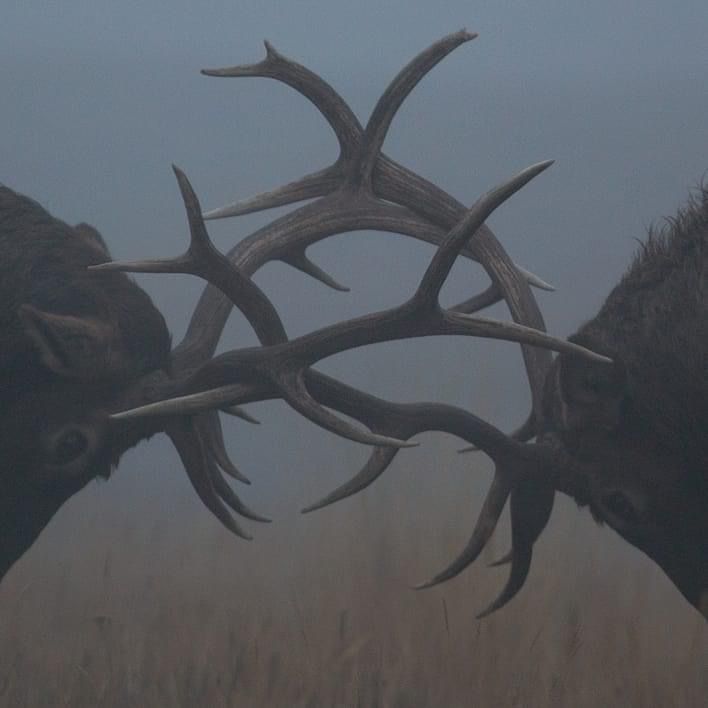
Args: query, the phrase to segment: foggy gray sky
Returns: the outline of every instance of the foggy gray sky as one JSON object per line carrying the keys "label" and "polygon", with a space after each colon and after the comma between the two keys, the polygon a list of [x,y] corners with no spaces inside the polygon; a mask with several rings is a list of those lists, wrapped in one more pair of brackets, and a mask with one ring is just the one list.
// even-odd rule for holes
{"label": "foggy gray sky", "polygon": [[[648,223],[674,212],[708,169],[708,4],[703,0],[669,2],[395,2],[363,1],[239,2],[41,2],[4,0],[0,24],[0,181],[39,200],[57,216],[71,222],[88,221],[100,229],[116,258],[178,254],[186,242],[186,228],[170,162],[183,166],[207,208],[275,186],[328,163],[336,154],[334,138],[313,107],[286,87],[267,80],[217,80],[199,76],[199,68],[255,62],[263,57],[262,39],[270,39],[280,51],[325,76],[364,120],[389,79],[415,54],[445,34],[464,27],[481,35],[446,58],[417,88],[396,119],[385,147],[387,154],[436,182],[466,203],[525,165],[551,157],[558,162],[499,211],[490,223],[515,260],[556,285],[559,292],[539,295],[551,331],[566,335],[593,313],[627,264]],[[403,400],[438,399],[466,406],[508,428],[524,419],[526,394],[518,349],[514,345],[441,340],[389,345],[336,358],[322,367],[370,390]],[[338,237],[311,250],[314,259],[353,289],[348,295],[334,293],[280,266],[269,266],[256,278],[276,302],[292,335],[352,314],[395,304],[409,295],[432,252],[428,247],[390,236],[358,234]],[[267,424],[254,433],[234,426],[229,441],[245,471],[256,479],[249,501],[315,463],[301,450],[320,445],[343,464],[323,493],[354,468],[343,452],[357,460],[363,454],[272,404],[258,408]],[[165,314],[178,340],[202,285],[185,277],[151,276],[140,279]],[[177,466],[174,453],[158,441],[126,457],[121,470]],[[477,268],[457,267],[445,298],[460,299],[487,285]],[[216,243],[224,249],[264,220],[260,215],[213,226]],[[163,470],[134,483],[131,493],[148,483],[186,485],[182,475]],[[227,343],[253,341],[239,317],[234,315]],[[130,483],[114,479],[107,486],[119,489]]]}

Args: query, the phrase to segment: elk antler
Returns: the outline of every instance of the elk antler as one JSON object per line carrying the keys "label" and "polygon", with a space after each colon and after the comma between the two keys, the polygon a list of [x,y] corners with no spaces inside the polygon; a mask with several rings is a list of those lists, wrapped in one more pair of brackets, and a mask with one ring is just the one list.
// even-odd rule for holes
{"label": "elk antler", "polygon": [[[376,446],[368,462],[355,478],[310,508],[317,508],[360,490],[379,476],[409,439],[422,430],[445,430],[473,443],[495,460],[495,477],[470,543],[460,557],[432,583],[452,577],[474,560],[490,536],[508,497],[512,495],[512,569],[507,587],[490,611],[510,599],[524,580],[530,562],[532,545],[547,519],[559,481],[546,451],[514,440],[464,410],[437,404],[396,404],[377,399],[313,370],[311,365],[333,354],[368,344],[406,338],[447,334],[488,337],[521,343],[532,394],[532,411],[527,435],[543,433],[542,390],[552,350],[570,352],[601,361],[606,358],[547,334],[528,282],[545,287],[545,283],[515,266],[484,222],[494,209],[552,163],[533,165],[482,197],[468,210],[443,191],[381,154],[381,147],[396,110],[422,77],[454,48],[475,36],[463,31],[440,40],[410,62],[388,86],[363,130],[346,103],[319,77],[267,47],[267,59],[256,65],[203,72],[220,76],[268,76],[287,83],[314,103],[331,125],[340,143],[340,156],[332,166],[283,187],[207,214],[213,219],[314,198],[318,199],[276,220],[244,239],[224,258],[209,242],[198,201],[184,174],[175,169],[187,212],[192,239],[187,253],[173,260],[104,264],[98,268],[136,272],[173,272],[197,274],[211,283],[200,299],[183,342],[173,351],[174,380],[152,382],[155,401],[115,415],[117,422],[157,416],[174,442],[200,497],[228,528],[242,535],[224,504],[238,513],[262,521],[242,505],[218,471],[233,472],[224,451],[216,410],[253,401],[280,398],[314,422],[338,435]],[[397,307],[332,325],[290,341],[271,301],[249,278],[256,269],[270,260],[281,260],[330,285],[340,287],[306,258],[306,247],[332,234],[367,229],[396,232],[440,245],[412,298]],[[460,253],[480,262],[491,278],[491,288],[455,308],[442,309],[437,296],[455,260]],[[262,345],[212,356],[232,304],[248,318]],[[504,323],[471,314],[503,297],[516,322]],[[526,508],[529,486],[543,502],[533,514]],[[366,425],[366,431],[334,415],[335,410]],[[139,405],[146,400],[139,386],[127,400]]]}

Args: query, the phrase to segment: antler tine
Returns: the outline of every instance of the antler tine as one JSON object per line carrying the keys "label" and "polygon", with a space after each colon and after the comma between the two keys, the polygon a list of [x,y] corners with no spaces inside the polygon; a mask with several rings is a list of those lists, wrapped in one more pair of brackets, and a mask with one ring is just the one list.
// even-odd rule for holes
{"label": "antler tine", "polygon": [[231,510],[247,519],[264,523],[270,523],[269,519],[258,514],[245,505],[239,497],[220,474],[220,469],[236,479],[250,484],[249,480],[242,476],[229,459],[225,449],[218,414],[213,410],[193,418],[193,428],[200,441],[203,454],[203,470],[217,495]]}
{"label": "antler tine", "polygon": [[506,584],[499,596],[483,611],[476,615],[477,619],[483,619],[504,606],[517,594],[522,587],[528,575],[532,559],[533,551],[533,545],[528,545],[523,548],[523,552],[513,552],[511,570]]}
{"label": "antler tine", "polygon": [[238,418],[254,425],[259,425],[260,421],[243,409],[237,406],[230,405],[226,405],[219,408],[220,412],[230,416]]}
{"label": "antler tine", "polygon": [[480,311],[497,303],[500,299],[498,287],[493,283],[482,292],[457,304],[449,309],[452,311],[467,314],[472,314]]}
{"label": "antler tine", "polygon": [[392,446],[397,448],[418,446],[417,444],[383,435],[368,432],[350,424],[342,419],[334,415],[312,397],[305,384],[303,370],[284,376],[277,376],[276,383],[281,397],[295,410],[319,426],[337,435],[363,444]]}
{"label": "antler tine", "polygon": [[203,441],[205,448],[221,470],[236,480],[249,485],[251,484],[250,480],[242,474],[229,458],[225,446],[220,420],[217,411],[208,411],[197,417],[196,424]]}
{"label": "antler tine", "polygon": [[324,80],[309,69],[279,53],[270,42],[265,41],[266,56],[261,62],[218,69],[202,69],[201,74],[213,77],[254,77],[271,78],[288,85],[311,102],[329,123],[337,138],[344,155],[349,157],[357,150],[362,132],[362,126],[349,106],[335,90]]}
{"label": "antler tine", "polygon": [[[536,422],[533,415],[530,415],[522,425],[509,436],[511,439],[521,442],[527,442],[536,436]],[[458,450],[458,453],[462,454],[470,452],[477,452],[481,450],[475,446],[469,446]]]}
{"label": "antler tine", "polygon": [[555,286],[542,279],[537,275],[520,266],[515,263],[515,268],[519,274],[529,285],[548,292],[553,292],[556,290]]}
{"label": "antler tine", "polygon": [[[323,409],[316,412],[307,394],[302,372],[317,361],[340,352],[365,345],[404,338],[450,334],[488,337],[524,343],[579,355],[597,361],[610,361],[604,357],[575,344],[522,325],[444,311],[437,301],[439,292],[455,258],[466,242],[495,208],[550,164],[540,163],[519,173],[478,200],[461,222],[460,226],[452,230],[434,257],[413,297],[401,306],[332,325],[290,341],[269,346],[228,352],[208,361],[186,384],[186,392],[241,382],[244,376],[255,376],[262,381],[268,381],[278,389],[282,397],[302,413],[327,427],[335,424]],[[175,411],[174,402],[166,402],[137,409],[131,415],[165,415],[167,410]],[[204,408],[239,402],[233,399],[215,401],[212,391],[202,395]],[[336,428],[337,434],[356,435],[352,439],[363,441],[362,433],[344,423]],[[189,411],[199,410],[200,394],[189,396]],[[370,444],[395,444],[372,436],[368,438]],[[119,417],[129,417],[126,412]]]}
{"label": "antler tine", "polygon": [[223,502],[233,511],[243,517],[261,523],[270,523],[271,520],[255,512],[245,505],[242,501],[219,472],[216,462],[211,455],[207,453],[205,462],[208,475],[215,491]]}
{"label": "antler tine", "polygon": [[210,467],[210,463],[203,448],[202,441],[191,419],[187,417],[180,417],[170,422],[166,428],[166,432],[175,446],[192,485],[199,497],[206,506],[228,530],[245,540],[251,540],[251,536],[243,531],[221,500],[214,488]]}
{"label": "antler tine", "polygon": [[341,284],[331,276],[309,259],[304,251],[293,251],[282,259],[283,262],[311,277],[329,287],[340,292],[349,292],[350,288]]}
{"label": "antler tine", "polygon": [[285,341],[287,337],[284,327],[276,310],[262,290],[248,277],[240,272],[230,261],[214,248],[205,227],[198,198],[184,172],[177,167],[173,166],[187,214],[190,230],[190,246],[184,254],[175,258],[129,262],[115,261],[89,267],[93,269],[109,271],[192,274],[203,278],[220,289],[245,316],[254,329],[262,344],[269,344]]}
{"label": "antler tine", "polygon": [[356,165],[353,174],[358,183],[370,184],[375,166],[379,160],[384,140],[393,119],[403,102],[425,75],[458,46],[477,37],[476,33],[472,34],[462,30],[441,39],[419,54],[401,70],[391,82],[379,99],[372,113],[365,129],[361,147],[357,155]]}
{"label": "antler tine", "polygon": [[414,589],[426,589],[442,583],[455,577],[475,561],[486,545],[494,531],[513,486],[514,479],[501,468],[497,466],[493,480],[486,497],[471,537],[464,549],[446,568],[427,581],[416,585]]}
{"label": "antler tine", "polygon": [[300,512],[304,514],[319,510],[351,496],[365,489],[378,479],[389,466],[397,454],[398,449],[390,447],[375,447],[364,465],[356,475],[317,501],[305,507]]}
{"label": "antler tine", "polygon": [[[498,430],[465,410],[448,405],[433,403],[415,403],[403,404],[386,401],[348,386],[311,369],[307,374],[308,386],[319,403],[358,420],[374,431],[398,438],[407,440],[419,433],[436,430],[453,434],[468,440],[477,441],[492,458],[512,453],[509,440]],[[319,509],[357,493],[372,484],[387,468],[398,453],[397,449],[377,447],[359,472],[345,483],[318,501],[303,509],[303,514]]]}
{"label": "antler tine", "polygon": [[215,220],[233,217],[266,210],[323,196],[336,190],[341,183],[344,171],[338,159],[333,165],[272,190],[264,192],[228,205],[210,210],[204,213],[205,220]]}
{"label": "antler tine", "polygon": [[[532,560],[534,544],[549,518],[553,503],[553,494],[549,495],[538,492],[545,487],[542,480],[534,480],[535,484],[531,484],[529,479],[521,477],[512,491],[510,504],[511,512],[512,552],[508,555],[511,564],[511,569],[506,583],[501,593],[477,618],[481,619],[488,616],[508,603],[521,589],[528,575]],[[534,505],[534,501],[538,503],[538,507]]]}
{"label": "antler tine", "polygon": [[[488,212],[481,221],[475,207],[469,210],[461,220],[453,227],[445,241],[437,251],[426,272],[414,297],[428,299],[437,298],[442,287],[459,253],[470,237],[494,209],[535,177],[553,164],[552,159],[531,166],[522,171],[506,182],[490,192],[479,200],[479,211],[483,211],[485,206]],[[486,207],[485,201],[490,204]]]}
{"label": "antler tine", "polygon": [[506,565],[510,563],[513,557],[513,550],[510,550],[502,556],[496,560],[489,563],[488,566],[491,567],[500,567]]}
{"label": "antler tine", "polygon": [[182,416],[194,415],[213,409],[219,409],[243,403],[266,400],[277,397],[268,386],[259,381],[247,382],[223,386],[193,394],[178,395],[162,400],[112,414],[109,419],[116,421],[125,421],[138,418]]}
{"label": "antler tine", "polygon": [[334,164],[276,189],[205,213],[205,219],[219,219],[263,210],[325,195],[333,191],[341,184],[344,164],[351,159],[358,149],[363,131],[362,126],[348,105],[328,83],[305,67],[283,56],[270,43],[265,42],[266,58],[259,63],[220,69],[205,69],[200,73],[214,77],[255,77],[272,78],[288,85],[300,94],[309,99],[330,125],[339,143],[340,154]]}

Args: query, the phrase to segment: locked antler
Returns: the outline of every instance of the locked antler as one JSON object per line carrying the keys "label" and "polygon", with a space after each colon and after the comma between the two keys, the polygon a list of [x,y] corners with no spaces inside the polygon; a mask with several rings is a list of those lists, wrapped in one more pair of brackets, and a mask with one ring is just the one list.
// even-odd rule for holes
{"label": "locked antler", "polygon": [[[363,129],[345,102],[318,76],[280,55],[267,43],[267,58],[258,64],[203,72],[219,76],[267,76],[285,82],[312,101],[329,122],[340,143],[340,155],[333,165],[278,189],[206,214],[206,218],[221,218],[314,198],[310,203],[274,221],[243,240],[225,258],[209,241],[198,200],[183,172],[175,169],[187,212],[192,237],[186,254],[173,260],[104,264],[105,270],[193,273],[210,282],[194,313],[184,340],[173,352],[174,380],[151,381],[155,402],[113,416],[118,421],[160,420],[175,444],[199,496],[229,529],[244,536],[226,507],[249,518],[263,521],[240,502],[218,470],[239,476],[226,456],[216,411],[258,400],[282,398],[294,409],[322,427],[344,437],[375,446],[368,461],[356,477],[308,509],[318,508],[364,488],[378,477],[414,435],[425,430],[445,430],[475,444],[495,461],[496,474],[471,540],[459,558],[428,585],[454,576],[475,559],[489,538],[510,494],[512,498],[512,569],[507,587],[488,612],[504,604],[521,586],[528,570],[533,543],[548,517],[555,489],[562,488],[557,467],[543,445],[525,445],[464,410],[438,404],[396,404],[380,400],[315,371],[311,366],[332,354],[382,341],[444,334],[487,337],[521,343],[532,394],[532,410],[524,437],[543,433],[542,388],[550,363],[549,349],[601,360],[605,358],[547,333],[528,284],[549,287],[513,263],[483,221],[504,201],[552,163],[544,162],[531,166],[479,199],[468,211],[442,190],[387,158],[381,150],[389,125],[402,102],[424,75],[458,45],[476,36],[463,31],[446,37],[417,56],[389,85]],[[368,229],[399,233],[440,245],[414,294],[400,306],[335,324],[289,341],[276,309],[249,277],[258,267],[278,258],[333,287],[342,288],[306,257],[307,246],[336,233]],[[437,297],[456,258],[462,254],[481,263],[493,282],[487,290],[454,308],[442,308]],[[234,350],[211,359],[232,304],[245,314],[262,346]],[[473,314],[503,298],[516,322],[501,322]],[[343,420],[333,410],[360,421],[366,430]],[[524,502],[533,494],[541,499],[532,511]],[[132,401],[143,404],[142,392],[137,390]]]}

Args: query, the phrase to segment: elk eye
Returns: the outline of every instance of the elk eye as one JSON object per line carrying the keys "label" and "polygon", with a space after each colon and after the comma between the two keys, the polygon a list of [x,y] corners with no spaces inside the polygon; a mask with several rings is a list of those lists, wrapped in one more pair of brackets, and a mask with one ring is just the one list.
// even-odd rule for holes
{"label": "elk eye", "polygon": [[583,385],[586,390],[594,394],[598,394],[602,393],[603,387],[604,382],[596,375],[589,374],[583,378]]}
{"label": "elk eye", "polygon": [[632,524],[638,523],[639,515],[634,505],[627,495],[618,490],[614,490],[604,494],[601,499],[602,504],[607,511],[614,516],[625,523]]}
{"label": "elk eye", "polygon": [[89,444],[87,437],[80,430],[69,430],[61,435],[56,441],[52,449],[51,462],[57,465],[64,465],[73,461],[85,453],[88,448]]}

